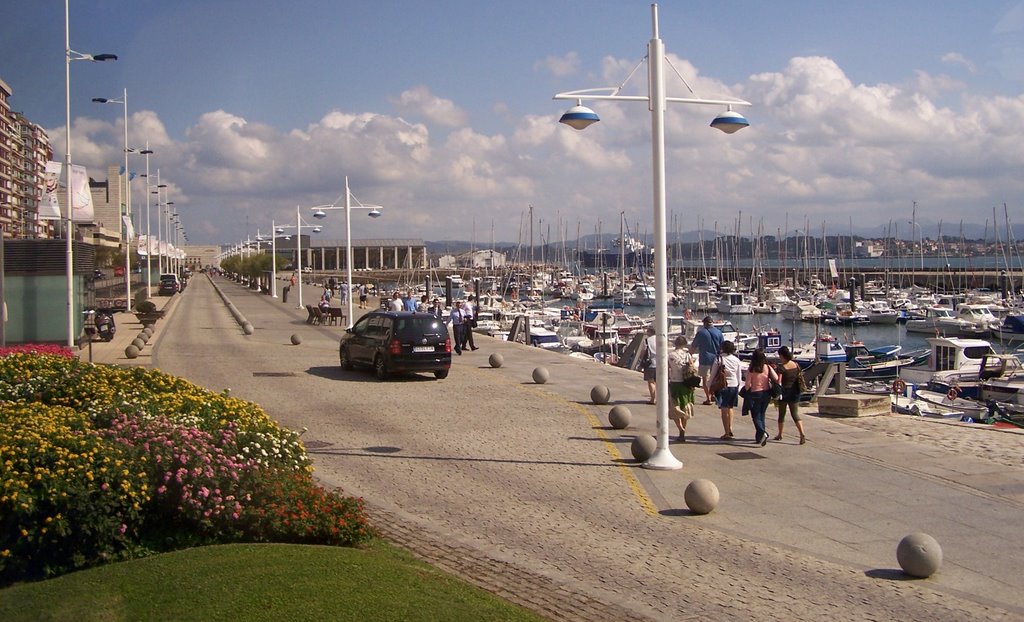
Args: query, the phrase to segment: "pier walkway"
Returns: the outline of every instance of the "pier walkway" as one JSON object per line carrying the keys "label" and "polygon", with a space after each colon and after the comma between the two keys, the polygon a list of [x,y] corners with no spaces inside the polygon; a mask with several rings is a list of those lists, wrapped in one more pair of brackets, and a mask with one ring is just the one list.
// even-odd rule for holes
{"label": "pier walkway", "polygon": [[[157,325],[155,347],[132,361],[124,360],[121,323],[114,343],[94,345],[94,361],[146,364],[260,404],[283,425],[300,430],[322,483],[365,498],[373,520],[385,536],[437,566],[556,620],[1024,620],[1024,542],[1024,434],[904,416],[841,420],[806,414],[807,445],[799,446],[790,421],[785,440],[754,447],[752,424],[736,414],[736,441],[722,442],[718,410],[698,405],[686,443],[671,446],[685,468],[667,472],[643,470],[633,462],[629,447],[635,435],[655,433],[654,407],[646,404],[646,387],[637,373],[478,336],[479,350],[454,357],[452,374],[441,382],[423,374],[379,384],[366,372],[342,372],[338,366],[338,337],[345,327],[305,325],[306,311],[219,278],[216,282],[257,330],[245,336],[203,275],[198,275]],[[945,551],[943,567],[929,580],[911,580],[901,573],[894,554],[901,537],[921,530],[935,537]],[[713,513],[700,517],[687,511],[682,492],[697,477],[714,481],[722,500]],[[630,407],[634,421],[625,431],[610,428],[606,413],[617,403]],[[609,386],[613,401],[604,407],[590,404],[590,388],[598,384]],[[535,385],[530,374],[539,365],[550,370],[550,382]],[[487,356],[497,351],[505,357],[502,368],[490,368]],[[290,345],[292,334],[302,336],[301,346]]]}

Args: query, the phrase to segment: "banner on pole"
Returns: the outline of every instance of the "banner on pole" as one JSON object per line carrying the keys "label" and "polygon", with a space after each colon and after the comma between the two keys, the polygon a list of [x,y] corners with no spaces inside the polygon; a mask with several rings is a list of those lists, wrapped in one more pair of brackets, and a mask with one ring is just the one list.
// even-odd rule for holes
{"label": "banner on pole", "polygon": [[39,205],[38,212],[39,220],[61,220],[61,215],[58,195],[61,187],[60,179],[62,174],[63,166],[61,162],[51,161],[47,161],[44,174],[45,186]]}
{"label": "banner on pole", "polygon": [[71,173],[72,220],[76,222],[92,222],[94,219],[94,208],[90,191],[88,174],[85,166],[71,164]]}

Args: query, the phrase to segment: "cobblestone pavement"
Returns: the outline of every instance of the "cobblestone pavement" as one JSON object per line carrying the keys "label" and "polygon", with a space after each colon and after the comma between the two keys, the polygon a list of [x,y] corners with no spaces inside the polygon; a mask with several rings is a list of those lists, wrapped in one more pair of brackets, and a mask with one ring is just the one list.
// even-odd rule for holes
{"label": "cobblestone pavement", "polygon": [[[171,318],[152,360],[161,369],[259,403],[286,427],[309,429],[303,437],[323,482],[366,499],[372,517],[386,537],[432,563],[554,620],[967,620],[1023,619],[1024,611],[1016,586],[1022,554],[1016,536],[1024,501],[1015,490],[1023,471],[1013,460],[1016,435],[893,417],[845,421],[806,417],[811,442],[801,447],[790,439],[758,449],[743,440],[723,445],[717,411],[703,406],[691,423],[692,441],[672,448],[686,463],[682,471],[662,472],[640,470],[628,457],[631,438],[655,430],[642,381],[632,373],[512,344],[480,339],[481,351],[455,358],[452,374],[443,382],[419,375],[378,384],[367,373],[338,370],[337,327],[304,326],[305,312],[224,284],[225,291],[257,329],[246,338],[212,299],[212,287],[196,278]],[[938,534],[947,558],[941,571],[929,580],[906,580],[895,564],[895,541],[923,525]],[[712,477],[724,495],[718,509],[705,517],[686,511],[681,492],[693,477]],[[605,418],[608,407],[590,405],[587,395],[595,383],[610,387],[614,402],[631,408],[635,422],[626,430],[611,430]],[[958,516],[974,512],[1015,528],[1001,541],[994,532],[964,528]],[[548,385],[533,384],[530,371],[541,364],[552,373]],[[507,363],[498,370],[486,365],[490,352],[502,352]],[[303,335],[301,347],[287,345],[292,333]],[[737,419],[738,437],[750,423]],[[1012,479],[992,485],[994,476]],[[1001,571],[1010,586],[998,584]]]}

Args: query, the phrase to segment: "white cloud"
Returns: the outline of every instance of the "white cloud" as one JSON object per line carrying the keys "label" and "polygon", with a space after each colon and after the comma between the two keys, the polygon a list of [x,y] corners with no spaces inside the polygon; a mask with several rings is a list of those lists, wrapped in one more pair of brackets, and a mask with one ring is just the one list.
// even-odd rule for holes
{"label": "white cloud", "polygon": [[[468,126],[462,108],[417,86],[394,100],[398,115],[335,109],[303,128],[273,128],[221,109],[201,115],[180,139],[169,136],[155,111],[136,111],[131,116],[130,141],[135,147],[150,140],[153,172],[159,167],[194,241],[238,240],[248,220],[251,232],[277,221],[294,221],[296,204],[307,206],[330,202],[340,195],[346,174],[356,195],[364,202],[385,205],[385,218],[358,222],[357,237],[418,237],[430,240],[477,237],[493,223],[497,240],[516,240],[528,204],[548,223],[589,234],[601,221],[606,231],[617,226],[620,211],[643,231],[651,232],[650,116],[643,103],[593,103],[603,121],[582,132],[557,124],[557,113],[524,112],[500,103],[512,130],[488,134]],[[717,107],[671,105],[666,116],[668,204],[685,230],[719,221],[724,229],[742,209],[745,219],[764,220],[766,231],[807,219],[846,230],[851,216],[858,227],[883,225],[918,201],[932,220],[983,219],[994,204],[1020,205],[1024,192],[1020,171],[1024,165],[1024,96],[993,96],[974,93],[956,79],[919,72],[899,84],[855,84],[834,60],[821,56],[795,57],[776,71],[758,73],[732,86],[702,74],[688,59],[670,58],[699,97],[735,95],[755,104],[744,111],[752,127],[729,137],[707,126]],[[73,126],[74,160],[97,172],[121,161],[121,122],[79,118]],[[605,58],[600,72],[616,85],[634,68],[635,60]],[[623,92],[646,92],[646,78],[642,67]],[[49,131],[58,159],[63,152],[63,127]],[[673,73],[668,89],[676,96],[689,92]],[[328,217],[326,237],[341,238],[338,220]],[[144,160],[133,154],[131,167],[140,170]],[[136,206],[144,196],[141,184],[136,184]],[[458,128],[432,134],[432,127]]]}
{"label": "white cloud", "polygon": [[564,77],[578,73],[580,66],[580,58],[576,52],[570,52],[561,57],[553,56],[549,56],[534,64],[534,69],[540,71],[545,71],[556,77]]}
{"label": "white cloud", "polygon": [[397,98],[391,98],[390,100],[400,114],[421,117],[431,123],[447,127],[461,127],[467,123],[468,115],[451,101],[433,95],[427,87],[422,85],[405,91]]}
{"label": "white cloud", "polygon": [[975,64],[960,53],[954,52],[950,52],[945,54],[941,57],[941,61],[946,64],[956,65],[961,66],[968,70],[972,74],[976,72],[976,68]]}

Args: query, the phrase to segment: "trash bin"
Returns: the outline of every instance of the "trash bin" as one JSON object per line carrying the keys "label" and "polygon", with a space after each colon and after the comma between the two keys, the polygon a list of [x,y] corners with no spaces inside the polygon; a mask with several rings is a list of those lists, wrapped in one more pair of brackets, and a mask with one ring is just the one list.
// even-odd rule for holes
{"label": "trash bin", "polygon": [[288,299],[288,294],[290,289],[290,285],[287,285],[283,287],[283,292],[282,301],[283,303],[287,303]]}

